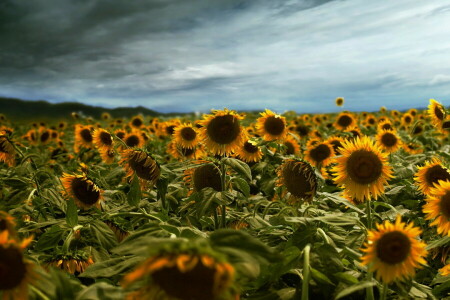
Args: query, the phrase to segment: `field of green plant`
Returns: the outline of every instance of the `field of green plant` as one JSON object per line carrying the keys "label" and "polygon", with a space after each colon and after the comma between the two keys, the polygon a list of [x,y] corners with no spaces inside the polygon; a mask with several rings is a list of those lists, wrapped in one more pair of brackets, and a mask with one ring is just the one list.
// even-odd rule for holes
{"label": "field of green plant", "polygon": [[[0,295],[5,299],[137,299],[186,300],[253,299],[450,299],[450,170],[449,117],[445,106],[431,99],[427,110],[390,111],[383,107],[377,112],[343,112],[334,114],[300,114],[289,112],[279,115],[269,110],[256,114],[246,114],[224,109],[192,119],[185,117],[169,119],[138,115],[130,119],[115,119],[105,112],[98,121],[75,112],[63,122],[16,122],[0,115]],[[342,106],[345,99],[337,97],[335,105]]]}

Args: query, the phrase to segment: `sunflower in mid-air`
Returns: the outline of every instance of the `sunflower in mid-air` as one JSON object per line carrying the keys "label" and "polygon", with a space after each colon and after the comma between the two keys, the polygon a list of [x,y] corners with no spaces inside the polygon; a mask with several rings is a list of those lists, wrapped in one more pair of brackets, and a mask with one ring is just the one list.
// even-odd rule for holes
{"label": "sunflower in mid-air", "polygon": [[25,259],[23,255],[23,251],[32,240],[31,238],[24,240],[20,243],[17,242],[9,237],[9,233],[7,230],[0,232],[0,294],[2,295],[2,299],[11,299],[24,300],[28,299],[28,284],[37,281],[37,275],[35,272],[33,263]]}
{"label": "sunflower in mid-air", "polygon": [[368,266],[369,271],[376,273],[376,278],[387,284],[397,280],[402,280],[415,276],[415,268],[419,268],[427,263],[424,258],[427,256],[426,244],[416,239],[421,233],[420,227],[414,227],[413,223],[408,224],[403,223],[398,215],[394,225],[387,220],[382,224],[377,224],[376,229],[368,232],[367,242],[362,250],[365,254],[361,258],[362,264]]}
{"label": "sunflower in mid-air", "polygon": [[214,111],[212,115],[205,115],[203,120],[198,123],[203,126],[199,130],[200,138],[211,152],[215,155],[229,155],[236,151],[247,139],[246,132],[244,128],[239,124],[243,117],[235,112],[227,109]]}
{"label": "sunflower in mid-air", "polygon": [[433,220],[430,226],[437,226],[437,231],[439,234],[446,235],[450,236],[450,182],[440,180],[435,187],[431,188],[429,193],[426,199],[426,203],[423,207],[423,211],[426,215],[425,219],[429,220]]}
{"label": "sunflower in mid-air", "polygon": [[335,176],[334,181],[337,185],[346,187],[348,195],[361,201],[375,199],[384,192],[385,186],[389,178],[393,177],[391,168],[387,162],[387,154],[380,151],[370,137],[364,136],[351,141],[347,141],[343,143],[343,147],[340,148],[341,156],[335,158],[336,165],[331,169]]}
{"label": "sunflower in mid-air", "polygon": [[342,97],[337,97],[335,100],[335,104],[340,107],[343,106],[344,102],[344,98]]}
{"label": "sunflower in mid-air", "polygon": [[314,170],[309,163],[296,159],[286,159],[278,169],[277,173],[278,177],[277,186],[281,186],[286,188],[286,190],[290,195],[289,199],[291,202],[299,200],[311,201],[315,196],[317,188],[317,177]]}
{"label": "sunflower in mid-air", "polygon": [[84,209],[88,209],[92,207],[100,208],[100,202],[102,198],[103,191],[91,180],[84,174],[82,175],[73,175],[64,173],[61,179],[64,188],[63,195],[67,198],[73,198],[77,207]]}
{"label": "sunflower in mid-air", "polygon": [[184,148],[194,149],[199,143],[199,136],[197,132],[198,129],[188,123],[184,123],[175,127],[173,136],[175,142]]}
{"label": "sunflower in mid-air", "polygon": [[395,131],[391,130],[383,130],[378,132],[376,137],[377,141],[377,145],[385,152],[388,153],[392,153],[396,151],[400,148],[402,144],[401,140]]}
{"label": "sunflower in mid-air", "polygon": [[424,166],[418,168],[418,170],[415,175],[414,179],[419,188],[422,193],[426,195],[430,195],[430,189],[434,187],[440,180],[445,181],[450,181],[450,172],[442,163],[438,158],[434,157],[429,161],[426,162]]}

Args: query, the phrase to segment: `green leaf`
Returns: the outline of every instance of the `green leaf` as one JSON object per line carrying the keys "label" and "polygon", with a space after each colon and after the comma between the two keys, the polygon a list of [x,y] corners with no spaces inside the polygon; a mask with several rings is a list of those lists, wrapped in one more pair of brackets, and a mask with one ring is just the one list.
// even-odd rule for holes
{"label": "green leaf", "polygon": [[450,243],[450,236],[446,236],[444,237],[439,239],[432,242],[427,245],[426,250],[430,250],[434,248],[442,246],[447,244]]}
{"label": "green leaf", "polygon": [[363,281],[363,282],[351,286],[347,288],[346,288],[340,292],[338,294],[335,299],[336,300],[340,299],[353,293],[366,288],[371,287],[376,285],[376,282],[374,281]]}
{"label": "green leaf", "polygon": [[117,239],[113,231],[103,222],[99,220],[93,220],[90,224],[90,226],[91,232],[94,237],[96,242],[102,247],[107,250],[111,249],[117,245]]}
{"label": "green leaf", "polygon": [[122,274],[131,269],[139,263],[143,261],[142,257],[132,256],[134,257],[125,257],[115,258],[108,260],[96,263],[90,266],[81,274],[78,276],[80,277],[97,278],[102,277],[109,278],[116,275]]}
{"label": "green leaf", "polygon": [[342,272],[338,272],[333,275],[333,276],[338,279],[338,280],[347,284],[353,285],[358,283],[359,281],[356,277],[348,273]]}
{"label": "green leaf", "polygon": [[311,267],[310,268],[311,274],[313,279],[318,283],[326,284],[331,285],[335,285],[326,275],[315,269]]}
{"label": "green leaf", "polygon": [[135,174],[130,185],[130,189],[128,193],[127,194],[127,200],[130,206],[138,206],[139,203],[141,199],[141,191],[140,187],[139,180],[138,176]]}
{"label": "green leaf", "polygon": [[235,177],[237,178],[233,178],[232,181],[238,190],[242,192],[245,197],[249,197],[250,193],[250,188],[248,184],[244,179]]}
{"label": "green leaf", "polygon": [[66,217],[66,221],[68,226],[72,227],[72,228],[78,225],[78,216],[77,207],[73,199],[70,199],[67,204]]}
{"label": "green leaf", "polygon": [[244,162],[237,159],[231,158],[222,158],[222,161],[226,164],[228,165],[234,170],[245,177],[247,179],[250,181],[252,179],[251,170],[249,166]]}
{"label": "green leaf", "polygon": [[60,226],[54,225],[48,231],[41,235],[36,245],[35,250],[39,251],[43,251],[55,248],[63,237],[63,235],[66,231],[67,230],[59,227]]}
{"label": "green leaf", "polygon": [[125,298],[125,295],[123,293],[123,289],[106,283],[107,282],[97,282],[81,291],[77,296],[76,300],[95,300],[99,299],[106,300],[120,300]]}

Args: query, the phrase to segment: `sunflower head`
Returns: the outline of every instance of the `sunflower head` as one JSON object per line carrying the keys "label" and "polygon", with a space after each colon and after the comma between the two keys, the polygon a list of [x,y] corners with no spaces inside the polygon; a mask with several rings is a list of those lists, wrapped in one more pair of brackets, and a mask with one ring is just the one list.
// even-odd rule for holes
{"label": "sunflower head", "polygon": [[386,152],[388,153],[392,153],[398,150],[402,143],[395,131],[391,130],[381,130],[383,131],[379,131],[376,137],[377,141],[377,145]]}
{"label": "sunflower head", "polygon": [[337,136],[333,136],[329,138],[328,137],[327,142],[332,145],[334,152],[336,155],[340,155],[340,147],[342,147],[344,141],[346,141],[342,138]]}
{"label": "sunflower head", "polygon": [[203,150],[203,146],[200,144],[193,148],[186,148],[181,145],[174,142],[171,142],[167,144],[167,153],[168,153],[175,158],[180,160],[193,159],[198,159],[204,156],[205,152]]}
{"label": "sunflower head", "polygon": [[415,175],[414,179],[416,183],[419,187],[419,189],[423,194],[428,195],[430,194],[430,189],[434,187],[440,180],[445,181],[450,181],[450,173],[447,168],[443,166],[441,161],[436,158],[432,158],[430,161],[426,162],[424,166],[418,168],[418,170]]}
{"label": "sunflower head", "polygon": [[287,136],[283,141],[284,146],[286,147],[285,154],[288,155],[297,155],[300,151],[300,146],[296,139],[291,136]]}
{"label": "sunflower head", "polygon": [[198,192],[205,188],[212,188],[217,191],[223,191],[222,187],[221,174],[219,168],[215,164],[204,161],[198,161],[194,163],[199,165],[195,167],[187,170],[186,169],[184,179],[187,184],[190,185],[192,192]]}
{"label": "sunflower head", "polygon": [[129,126],[136,129],[140,129],[144,124],[143,117],[141,116],[134,116],[130,121]]}
{"label": "sunflower head", "polygon": [[16,224],[13,217],[7,213],[3,211],[0,211],[0,233],[4,231],[8,231],[10,236],[15,236],[15,228]]}
{"label": "sunflower head", "polygon": [[79,151],[80,147],[88,148],[92,148],[93,143],[92,128],[91,126],[86,126],[78,124],[75,127],[75,142],[74,146],[75,152]]}
{"label": "sunflower head", "polygon": [[388,119],[387,121],[383,121],[378,123],[378,130],[392,130],[394,129],[392,124]]}
{"label": "sunflower head", "polygon": [[102,195],[103,191],[99,189],[97,185],[84,174],[82,175],[73,175],[64,173],[61,179],[64,188],[63,195],[67,198],[73,198],[77,207],[84,209],[88,209],[95,206],[95,207],[100,208],[100,202],[102,199]]}
{"label": "sunflower head", "polygon": [[337,116],[334,125],[335,123],[336,128],[343,130],[347,129],[347,128],[355,125],[356,123],[355,117],[351,114],[347,112],[342,112]]}
{"label": "sunflower head", "polygon": [[152,157],[145,151],[137,149],[127,149],[122,152],[122,158],[119,163],[123,165],[126,171],[126,177],[130,178],[135,174],[143,181],[154,185],[159,178],[161,171],[160,167],[156,160]]}
{"label": "sunflower head", "polygon": [[4,162],[6,164],[10,167],[14,166],[15,164],[15,150],[13,145],[11,141],[4,135],[0,135],[0,162]]}
{"label": "sunflower head", "polygon": [[107,131],[101,128],[94,130],[93,135],[93,142],[95,146],[96,146],[101,153],[104,152],[111,150],[113,147],[113,139],[111,134]]}
{"label": "sunflower head", "polygon": [[423,208],[423,211],[426,215],[426,219],[430,220],[433,219],[434,221],[430,224],[433,226],[437,226],[437,230],[439,234],[446,235],[450,236],[450,182],[440,180],[436,186],[430,189],[430,192],[426,199],[426,203]]}
{"label": "sunflower head", "polygon": [[200,137],[210,151],[215,155],[229,155],[238,149],[246,140],[246,135],[245,131],[240,124],[240,120],[244,118],[235,112],[227,109],[220,111],[214,111],[214,114],[210,115],[206,115],[200,123],[203,127],[200,130]]}
{"label": "sunflower head", "polygon": [[419,268],[422,265],[426,264],[424,257],[427,255],[426,244],[416,238],[421,234],[421,230],[417,227],[413,227],[412,223],[407,225],[401,221],[401,217],[397,216],[396,222],[393,224],[386,220],[383,224],[378,224],[376,230],[369,231],[367,241],[363,250],[364,254],[361,259],[363,265],[368,265],[369,271],[376,272],[376,278],[388,284],[396,280],[402,280],[415,276],[415,268]]}
{"label": "sunflower head", "polygon": [[188,148],[192,149],[193,148],[197,145],[199,144],[199,137],[197,131],[198,129],[190,124],[186,123],[184,123],[175,127],[173,137],[175,142],[180,145],[184,148]]}
{"label": "sunflower head", "polygon": [[263,154],[260,148],[255,141],[251,140],[248,140],[236,151],[235,156],[237,157],[243,161],[248,163],[253,162],[257,162],[261,160],[263,156]]}
{"label": "sunflower head", "polygon": [[335,104],[340,107],[343,106],[344,102],[344,98],[342,97],[337,97],[335,100]]}
{"label": "sunflower head", "polygon": [[291,200],[300,200],[311,201],[316,194],[317,184],[317,177],[314,170],[309,163],[300,160],[294,159],[286,159],[283,163],[278,169],[277,173],[279,178],[277,184],[279,186],[284,186],[291,196],[290,195]]}
{"label": "sunflower head", "polygon": [[324,167],[328,166],[331,162],[331,158],[335,156],[334,150],[332,145],[327,141],[314,140],[310,140],[307,145],[307,150],[305,154],[305,159],[313,165],[319,168],[323,166]]}
{"label": "sunflower head", "polygon": [[135,130],[130,133],[126,134],[123,139],[124,142],[128,147],[133,148],[138,148],[142,147],[145,143],[145,141],[140,130]]}
{"label": "sunflower head", "polygon": [[429,103],[428,110],[428,114],[431,118],[432,122],[433,125],[439,127],[442,123],[446,117],[446,113],[445,109],[443,105],[437,101],[431,98]]}
{"label": "sunflower head", "polygon": [[376,199],[384,190],[388,179],[392,177],[392,172],[391,168],[387,163],[387,154],[380,152],[373,141],[367,135],[352,141],[347,141],[343,143],[343,147],[340,148],[341,156],[335,158],[336,166],[333,167],[332,171],[335,177],[334,180],[337,185],[341,186],[345,186],[349,195],[360,201],[372,199],[372,197]]}
{"label": "sunflower head", "polygon": [[403,126],[408,127],[412,124],[414,120],[414,116],[410,115],[412,114],[406,113],[402,115],[401,121]]}

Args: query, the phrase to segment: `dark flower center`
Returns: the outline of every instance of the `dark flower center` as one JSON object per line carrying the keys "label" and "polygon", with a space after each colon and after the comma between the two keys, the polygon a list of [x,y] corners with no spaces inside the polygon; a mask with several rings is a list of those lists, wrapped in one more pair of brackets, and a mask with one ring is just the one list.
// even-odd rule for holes
{"label": "dark flower center", "polygon": [[95,185],[94,184],[89,182],[83,178],[74,178],[71,185],[73,194],[77,200],[87,205],[94,205],[100,198],[100,193],[99,191],[95,189]]}
{"label": "dark flower center", "polygon": [[413,131],[413,134],[416,135],[417,135],[423,132],[423,127],[421,126],[416,126]]}
{"label": "dark flower center", "polygon": [[141,119],[139,118],[134,118],[132,121],[132,125],[135,127],[141,127],[143,123]]}
{"label": "dark flower center", "polygon": [[331,143],[336,154],[340,154],[340,151],[338,150],[341,146],[342,148],[342,145],[340,141],[338,140],[335,140],[331,141]]}
{"label": "dark flower center", "polygon": [[438,105],[436,105],[434,109],[434,113],[437,119],[438,118],[439,120],[443,120],[444,118],[444,114],[440,106]]}
{"label": "dark flower center", "polygon": [[307,164],[302,162],[296,162],[292,161],[286,163],[282,168],[282,181],[288,191],[294,196],[301,199],[313,199],[316,189],[316,177],[314,172],[311,167]]}
{"label": "dark flower center", "polygon": [[213,118],[210,122],[207,127],[207,132],[210,139],[215,142],[219,144],[229,144],[237,139],[241,131],[240,125],[238,120],[232,115],[225,115],[223,116],[217,116]]}
{"label": "dark flower center", "polygon": [[368,121],[368,122],[370,125],[374,125],[376,122],[377,121],[373,118],[369,118]]}
{"label": "dark flower center", "polygon": [[254,154],[252,153],[254,153],[258,152],[259,148],[251,143],[247,141],[247,142],[244,143],[244,148],[246,152]]}
{"label": "dark flower center", "polygon": [[182,138],[187,141],[191,141],[195,139],[196,137],[196,133],[194,129],[189,127],[185,127],[183,128],[182,128],[180,133]]}
{"label": "dark flower center", "polygon": [[352,124],[353,120],[350,116],[346,115],[343,115],[339,117],[337,122],[340,126],[345,128]]}
{"label": "dark flower center", "polygon": [[135,135],[131,135],[126,138],[125,142],[128,147],[134,147],[138,145],[139,145],[140,141],[139,137]]}
{"label": "dark flower center", "polygon": [[370,151],[364,150],[357,150],[351,154],[347,161],[346,168],[349,175],[352,180],[359,184],[369,184],[374,182],[381,176],[382,172],[382,163],[379,157],[374,153]]}
{"label": "dark flower center", "polygon": [[450,220],[450,191],[447,191],[446,194],[444,194],[440,200],[440,210],[442,214],[446,217],[449,222]]}
{"label": "dark flower center", "polygon": [[118,138],[123,140],[123,139],[125,136],[125,132],[120,131],[116,133],[116,135]]}
{"label": "dark flower center", "polygon": [[396,145],[397,143],[397,139],[395,135],[391,133],[386,133],[382,135],[381,140],[382,144],[387,147],[392,147]]}
{"label": "dark flower center", "polygon": [[0,291],[5,291],[13,289],[19,286],[27,273],[26,266],[24,263],[22,254],[18,248],[12,247],[6,247],[0,246]]}
{"label": "dark flower center", "polygon": [[295,128],[298,133],[301,137],[303,137],[308,135],[310,131],[310,128],[308,126],[304,125],[297,125],[299,126],[295,126],[297,127]]}
{"label": "dark flower center", "polygon": [[220,173],[219,169],[215,166],[211,164],[207,164],[196,168],[193,175],[194,190],[199,191],[206,187],[210,187],[217,191],[222,191],[222,186]]}
{"label": "dark flower center", "polygon": [[195,153],[195,149],[191,148],[188,148],[180,147],[180,151],[183,156],[185,157],[189,157]]}
{"label": "dark flower center", "polygon": [[282,134],[285,128],[285,125],[282,119],[278,117],[273,116],[268,116],[264,123],[264,125],[265,132],[266,132],[272,135],[278,135]]}
{"label": "dark flower center", "polygon": [[169,125],[171,126],[167,126],[166,129],[165,128],[167,134],[169,135],[173,135],[175,127],[177,126],[174,125]]}
{"label": "dark flower center", "polygon": [[46,131],[42,133],[40,137],[40,141],[44,143],[45,142],[49,139],[50,135],[51,134],[47,131]]}
{"label": "dark flower center", "polygon": [[410,122],[411,124],[412,118],[410,116],[406,116],[404,119],[405,123],[409,124]]}
{"label": "dark flower center", "polygon": [[289,141],[285,141],[284,144],[286,147],[286,154],[289,155],[295,154],[295,149],[294,145],[290,142]]}
{"label": "dark flower center", "polygon": [[409,239],[406,235],[402,233],[397,231],[393,231],[385,234],[377,241],[376,245],[376,249],[377,257],[383,262],[388,264],[393,265],[403,262],[408,256],[410,252],[411,248],[411,243]]}
{"label": "dark flower center", "polygon": [[107,132],[103,131],[102,130],[99,136],[101,141],[103,145],[111,146],[112,144],[112,139],[111,135]]}
{"label": "dark flower center", "polygon": [[0,219],[0,232],[5,230],[8,229],[8,225],[7,227],[8,224],[6,220],[4,219]]}
{"label": "dark flower center", "polygon": [[392,128],[391,124],[390,123],[386,123],[382,125],[381,128],[387,130],[391,130]]}
{"label": "dark flower center", "polygon": [[93,139],[91,133],[89,129],[83,129],[80,131],[80,135],[83,139],[85,141],[89,143],[92,142]]}
{"label": "dark flower center", "polygon": [[320,144],[314,148],[310,151],[310,155],[314,161],[319,162],[317,163],[321,162],[331,156],[331,151],[329,147],[327,145],[323,144]]}
{"label": "dark flower center", "polygon": [[440,165],[435,165],[427,170],[425,174],[426,181],[429,187],[430,186],[431,187],[438,183],[439,180],[448,181],[450,180],[450,173],[444,168]]}

